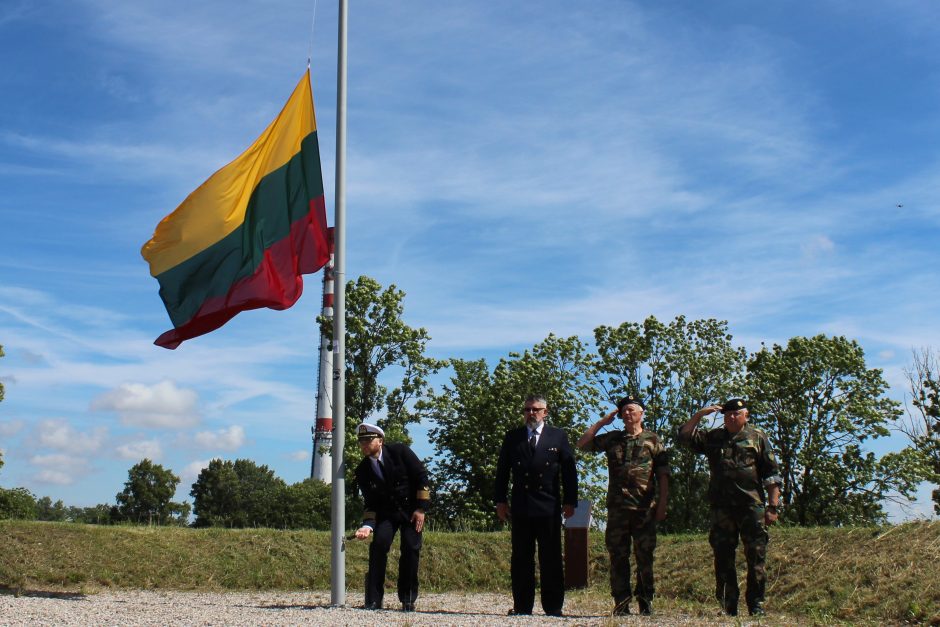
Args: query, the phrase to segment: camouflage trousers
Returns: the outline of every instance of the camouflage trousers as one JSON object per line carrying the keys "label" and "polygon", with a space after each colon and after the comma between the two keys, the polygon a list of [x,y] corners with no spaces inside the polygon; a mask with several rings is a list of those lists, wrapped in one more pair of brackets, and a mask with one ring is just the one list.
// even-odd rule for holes
{"label": "camouflage trousers", "polygon": [[709,540],[714,553],[716,588],[716,598],[726,608],[737,608],[739,593],[735,557],[739,535],[743,543],[747,567],[746,601],[749,610],[762,607],[764,600],[766,580],[765,564],[767,544],[769,537],[764,524],[764,508],[758,506],[716,507],[711,508],[711,525]]}
{"label": "camouflage trousers", "polygon": [[636,583],[633,593],[639,599],[651,603],[654,593],[653,563],[656,544],[655,508],[639,510],[620,508],[609,508],[605,542],[610,558],[610,578],[611,592],[617,604],[631,599],[630,574],[631,540],[636,562]]}

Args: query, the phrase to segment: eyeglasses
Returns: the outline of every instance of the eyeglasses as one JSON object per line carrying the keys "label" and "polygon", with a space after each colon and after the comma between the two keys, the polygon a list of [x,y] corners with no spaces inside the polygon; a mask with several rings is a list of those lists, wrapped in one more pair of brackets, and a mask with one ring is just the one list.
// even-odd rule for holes
{"label": "eyeglasses", "polygon": [[544,411],[548,408],[542,407],[525,407],[523,410],[524,413],[539,413]]}

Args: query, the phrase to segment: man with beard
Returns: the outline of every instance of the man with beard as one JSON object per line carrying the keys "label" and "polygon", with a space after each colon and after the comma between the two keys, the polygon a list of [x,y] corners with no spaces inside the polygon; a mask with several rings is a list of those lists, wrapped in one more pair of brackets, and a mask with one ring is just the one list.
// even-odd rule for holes
{"label": "man with beard", "polygon": [[[545,424],[548,409],[546,398],[531,394],[525,400],[523,409],[525,424],[506,433],[499,455],[495,483],[495,499],[497,515],[504,522],[511,518],[511,573],[513,605],[510,615],[530,615],[533,609],[535,594],[534,552],[538,545],[542,608],[547,616],[561,616],[564,599],[564,579],[561,544],[561,515],[571,517],[577,505],[577,475],[575,461],[567,435],[563,430]],[[512,481],[511,505],[507,496],[510,477]]]}
{"label": "man with beard", "polygon": [[414,611],[418,590],[418,568],[425,514],[430,502],[427,472],[419,459],[407,445],[398,443],[384,444],[384,430],[377,426],[364,423],[357,427],[358,443],[364,458],[355,470],[356,483],[363,495],[365,508],[362,525],[355,533],[356,539],[365,539],[374,534],[369,550],[369,568],[366,579],[365,609],[382,609],[388,553],[396,532],[400,531],[400,556],[397,588],[403,611]]}

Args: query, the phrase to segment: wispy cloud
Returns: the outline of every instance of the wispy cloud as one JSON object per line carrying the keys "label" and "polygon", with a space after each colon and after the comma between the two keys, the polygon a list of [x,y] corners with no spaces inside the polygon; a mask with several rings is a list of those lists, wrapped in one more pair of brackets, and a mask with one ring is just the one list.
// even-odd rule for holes
{"label": "wispy cloud", "polygon": [[36,455],[30,458],[30,464],[38,468],[34,479],[40,483],[67,486],[80,481],[91,471],[89,460],[85,457],[62,453],[48,454]]}
{"label": "wispy cloud", "polygon": [[64,420],[44,420],[38,424],[36,430],[37,446],[54,449],[75,455],[90,454],[98,452],[107,440],[108,434],[106,427],[97,427],[88,432],[79,432]]}
{"label": "wispy cloud", "polygon": [[163,455],[163,450],[159,441],[154,439],[134,441],[121,445],[116,448],[117,456],[122,459],[139,461],[146,458],[155,461],[160,460]]}
{"label": "wispy cloud", "polygon": [[291,452],[287,455],[289,459],[300,462],[307,461],[311,460],[311,451],[307,450],[299,450]]}
{"label": "wispy cloud", "polygon": [[12,0],[0,7],[0,29],[1,29],[12,23],[22,20],[33,12],[33,4],[24,0]]}
{"label": "wispy cloud", "polygon": [[0,437],[9,438],[21,432],[25,424],[23,420],[4,420],[0,422]]}
{"label": "wispy cloud", "polygon": [[228,451],[234,451],[245,445],[245,430],[240,426],[234,425],[230,427],[214,431],[204,431],[196,433],[193,439],[195,444],[204,449],[212,449]]}
{"label": "wispy cloud", "polygon": [[123,424],[140,427],[171,429],[185,428],[198,424],[200,417],[198,409],[198,394],[194,390],[177,387],[175,383],[167,380],[151,385],[136,383],[125,383],[93,400],[90,409],[97,411],[112,411],[117,413]]}
{"label": "wispy cloud", "polygon": [[180,473],[179,475],[181,479],[181,486],[188,486],[195,482],[202,470],[208,466],[211,460],[196,460],[187,464]]}

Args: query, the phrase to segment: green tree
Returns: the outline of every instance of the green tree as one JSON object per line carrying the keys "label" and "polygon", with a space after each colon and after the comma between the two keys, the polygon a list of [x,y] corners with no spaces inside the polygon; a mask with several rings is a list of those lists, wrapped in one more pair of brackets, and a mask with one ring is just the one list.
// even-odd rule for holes
{"label": "green tree", "polygon": [[743,383],[746,352],[742,347],[734,347],[726,322],[713,319],[687,321],[684,316],[678,316],[667,325],[650,315],[643,323],[625,322],[616,327],[600,326],[594,331],[597,354],[594,365],[598,385],[610,407],[620,398],[629,394],[638,394],[646,404],[644,426],[658,434],[670,451],[672,468],[668,519],[660,526],[665,532],[701,529],[709,524],[705,494],[709,475],[702,458],[676,445],[676,435],[679,428],[696,410],[730,396]]}
{"label": "green tree", "polygon": [[54,502],[50,497],[44,496],[36,501],[36,520],[47,521],[61,522],[69,519],[69,510],[60,499]]}
{"label": "green tree", "polygon": [[285,529],[309,529],[326,530],[330,528],[331,522],[331,486],[317,479],[310,478],[303,481],[281,487],[280,492],[275,502],[276,506],[276,514],[273,526]]}
{"label": "green tree", "polygon": [[67,519],[75,523],[104,525],[111,524],[111,512],[112,506],[107,504],[99,504],[94,506],[88,507],[69,506],[67,509]]}
{"label": "green tree", "polygon": [[0,488],[0,519],[15,519],[32,520],[36,518],[36,501],[34,495],[28,490],[21,487],[10,489],[4,489]]}
{"label": "green tree", "polygon": [[932,493],[935,514],[940,515],[940,355],[936,351],[925,348],[914,352],[913,366],[905,372],[914,409],[908,409],[907,420],[898,422],[898,427],[910,440],[912,445],[904,451],[915,457],[919,463],[921,478],[933,484],[935,488]]}
{"label": "green tree", "polygon": [[[428,377],[442,366],[440,362],[424,355],[430,337],[424,328],[413,329],[403,321],[405,293],[394,285],[384,288],[375,280],[365,275],[346,284],[346,337],[345,342],[346,420],[345,459],[358,459],[359,455],[355,434],[357,424],[371,419],[385,430],[387,440],[411,443],[406,427],[420,418],[413,405],[429,391]],[[391,389],[379,381],[400,376],[400,383]],[[320,322],[325,333],[331,337],[333,328],[321,317]],[[349,464],[350,478],[354,464]]]}
{"label": "green tree", "polygon": [[[591,361],[585,345],[576,336],[565,339],[550,335],[545,340],[522,353],[512,353],[499,361],[491,374],[484,360],[450,360],[454,373],[440,394],[431,394],[423,409],[436,426],[429,433],[436,452],[432,473],[435,494],[434,517],[443,526],[451,528],[491,529],[497,526],[493,503],[495,466],[505,431],[523,424],[521,410],[524,398],[530,394],[543,394],[549,405],[548,423],[566,430],[570,440],[574,441],[586,429],[585,416],[597,412],[596,391],[591,384]],[[587,457],[579,466],[582,487],[590,493],[597,482],[598,461]]]}
{"label": "green tree", "polygon": [[117,511],[122,519],[140,524],[142,523],[163,525],[176,524],[183,509],[188,509],[189,505],[171,502],[180,480],[172,471],[145,458],[130,468],[123,490],[116,495]]}
{"label": "green tree", "polygon": [[218,526],[239,528],[252,527],[279,527],[283,516],[278,510],[278,500],[287,484],[265,465],[260,466],[248,459],[238,459],[233,462],[214,459],[200,473],[190,492],[196,517],[193,526],[200,527]]}
{"label": "green tree", "polygon": [[916,484],[904,456],[892,455],[879,459],[863,448],[867,441],[890,435],[888,427],[899,415],[899,404],[883,396],[888,387],[880,370],[867,368],[862,347],[855,340],[819,335],[811,338],[794,337],[784,346],[764,347],[749,358],[748,375],[752,420],[767,432],[777,449],[783,482],[782,497],[784,519],[802,525],[832,525],[877,523],[886,520],[881,501],[895,493],[909,498]]}

